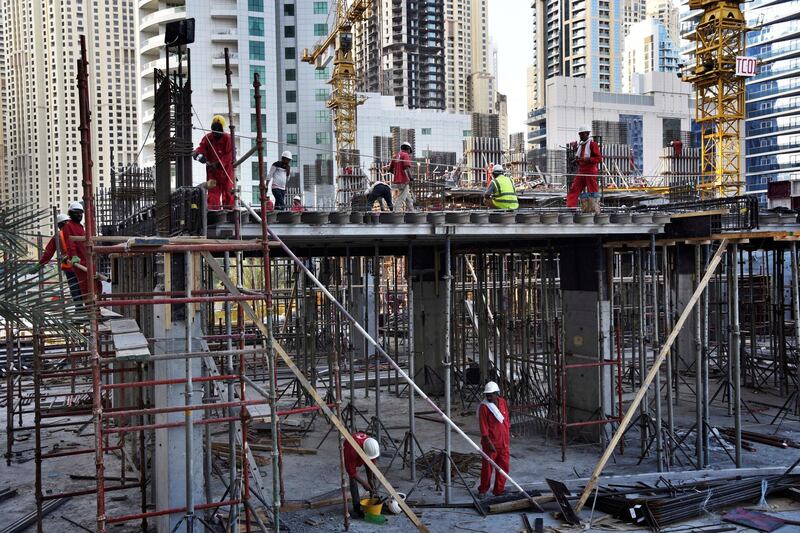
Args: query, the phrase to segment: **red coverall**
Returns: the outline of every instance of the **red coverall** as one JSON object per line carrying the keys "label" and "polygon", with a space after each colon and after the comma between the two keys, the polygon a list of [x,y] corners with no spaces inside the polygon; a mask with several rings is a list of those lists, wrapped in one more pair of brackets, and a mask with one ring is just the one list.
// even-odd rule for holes
{"label": "red coverall", "polygon": [[[60,248],[65,260],[70,258],[66,258],[66,246],[63,235],[61,230],[59,230],[57,236],[51,237],[44,249],[43,254],[39,261],[39,265],[45,265],[52,259],[56,252],[56,237],[58,237],[60,241]],[[62,270],[66,270],[72,268],[65,263],[61,265]]]}
{"label": "red coverall", "polygon": [[[352,503],[356,515],[361,515],[360,496],[359,494],[358,483],[355,479],[359,467],[366,464],[364,462],[351,445],[346,440],[343,450],[345,469],[349,477],[349,485]],[[351,435],[356,442],[363,450],[363,444],[370,436],[363,432],[357,432]]]}
{"label": "red coverall", "polygon": [[[507,473],[509,473],[509,460],[510,418],[507,404],[504,398],[498,396],[496,404],[505,421],[500,423],[486,405],[480,405],[479,410],[479,420],[482,449],[495,463]],[[481,479],[478,492],[483,494],[489,490],[494,467],[486,459],[482,459]],[[503,493],[507,478],[496,472],[493,494],[498,495]],[[494,445],[495,451],[491,451],[487,444],[487,439]]]}
{"label": "red coverall", "polygon": [[392,159],[389,166],[389,170],[393,172],[393,183],[400,185],[409,183],[407,171],[411,166],[411,161],[410,156],[407,152],[400,150]]}
{"label": "red coverall", "polygon": [[[202,154],[207,160],[207,180],[216,180],[216,186],[208,190],[208,210],[233,209],[234,201],[234,195],[230,192],[233,188],[233,162],[231,138],[229,134],[223,132],[217,139],[212,132],[205,134],[195,153]],[[212,169],[210,165],[218,162],[220,165]]]}
{"label": "red coverall", "polygon": [[[76,256],[80,259],[79,263],[85,267],[87,263],[85,245],[83,241],[74,241],[69,238],[73,236],[85,236],[85,231],[82,224],[69,220],[65,224],[61,231],[63,236],[63,242],[66,247],[66,260],[70,260],[71,258]],[[88,277],[87,273],[78,268],[71,267],[79,283],[81,293],[85,302],[87,301],[88,293]]]}
{"label": "red coverall", "polygon": [[588,196],[599,196],[597,180],[598,168],[598,164],[602,161],[602,157],[599,145],[593,140],[589,140],[588,147],[590,154],[588,160],[582,156],[580,143],[573,142],[573,146],[576,150],[575,155],[578,160],[578,172],[574,179],[567,195],[567,207],[577,207],[579,197],[585,189]]}

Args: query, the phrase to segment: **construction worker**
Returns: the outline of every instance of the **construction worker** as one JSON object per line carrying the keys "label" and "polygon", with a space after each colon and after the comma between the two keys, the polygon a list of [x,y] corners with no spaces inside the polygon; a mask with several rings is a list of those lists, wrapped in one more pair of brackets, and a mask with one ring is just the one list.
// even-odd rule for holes
{"label": "construction worker", "polygon": [[291,211],[294,212],[304,212],[305,210],[304,206],[303,206],[301,197],[299,196],[294,196],[292,203]]}
{"label": "construction worker", "polygon": [[485,201],[488,206],[495,209],[507,209],[512,210],[517,209],[519,205],[513,181],[509,176],[505,175],[505,168],[500,164],[494,164],[492,171],[492,179],[484,194]]}
{"label": "construction worker", "polygon": [[384,211],[384,203],[389,211],[393,211],[394,207],[392,199],[392,194],[390,186],[386,183],[382,181],[376,180],[368,187],[366,192],[367,196],[367,210],[371,211],[375,201],[378,201],[381,211]]}
{"label": "construction worker", "polygon": [[81,288],[78,279],[73,271],[71,259],[73,258],[68,253],[68,244],[64,234],[63,229],[71,217],[64,214],[58,214],[56,219],[58,231],[48,242],[41,257],[38,262],[39,267],[46,265],[53,257],[56,253],[56,245],[61,254],[62,260],[60,267],[65,274],[73,301],[78,302],[83,302]]}
{"label": "construction worker", "polygon": [[[482,449],[497,465],[507,473],[509,472],[509,463],[510,419],[507,404],[504,398],[499,395],[499,386],[493,381],[489,381],[485,386],[484,392],[485,398],[478,407],[478,415]],[[484,498],[491,485],[491,479],[494,468],[484,457],[482,461],[481,478],[478,490],[480,498]],[[506,480],[505,476],[495,471],[495,478],[493,495],[503,495]]]}
{"label": "construction worker", "polygon": [[73,300],[77,303],[82,303],[86,301],[88,294],[88,276],[86,270],[87,259],[85,245],[83,241],[72,240],[71,237],[85,237],[85,231],[82,222],[84,211],[82,204],[74,201],[68,208],[68,219],[60,231],[62,246],[66,251],[65,256],[65,263],[62,263],[62,267],[68,280]]}
{"label": "construction worker", "polygon": [[586,213],[600,213],[599,199],[600,195],[597,182],[598,166],[602,159],[599,145],[590,137],[591,129],[589,125],[582,125],[578,127],[579,140],[570,144],[575,152],[574,163],[577,167],[577,171],[567,195],[567,207],[577,207],[580,198],[582,211]]}
{"label": "construction worker", "polygon": [[[363,518],[364,514],[361,508],[359,490],[358,486],[360,485],[372,495],[376,494],[377,488],[373,474],[370,469],[365,467],[367,477],[364,479],[358,475],[358,468],[366,463],[364,462],[349,442],[345,442],[343,453],[344,457],[345,469],[349,477],[351,498],[353,505],[354,516],[358,518]],[[352,436],[356,443],[361,447],[368,458],[374,463],[380,455],[380,448],[376,439],[369,437],[365,432],[356,432]]]}
{"label": "construction worker", "polygon": [[414,203],[412,194],[410,190],[410,184],[412,180],[411,170],[411,159],[410,155],[412,150],[411,144],[407,142],[402,142],[400,151],[393,156],[392,160],[388,166],[384,167],[384,171],[392,172],[393,176],[393,188],[399,191],[396,199],[397,205],[406,205],[406,210],[410,211],[414,211]]}
{"label": "construction worker", "polygon": [[216,115],[212,118],[211,127],[212,131],[204,136],[199,145],[192,155],[195,160],[206,165],[208,196],[207,205],[209,210],[233,209],[235,201],[233,190],[233,178],[234,174],[233,163],[232,142],[230,134],[224,133],[225,119],[220,115]]}
{"label": "construction worker", "polygon": [[272,193],[275,199],[275,209],[281,211],[286,209],[285,196],[285,191],[291,170],[291,164],[293,156],[289,150],[282,152],[280,160],[272,164],[268,174],[268,178]]}

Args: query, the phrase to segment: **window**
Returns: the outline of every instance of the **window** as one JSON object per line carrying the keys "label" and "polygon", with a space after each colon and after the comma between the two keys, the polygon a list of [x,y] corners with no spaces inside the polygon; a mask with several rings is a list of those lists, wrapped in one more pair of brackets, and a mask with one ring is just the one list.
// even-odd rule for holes
{"label": "window", "polygon": [[431,128],[422,128],[421,131],[421,135],[431,135]]}
{"label": "window", "polygon": [[330,133],[328,132],[317,132],[316,135],[316,144],[328,144],[331,142],[330,139]]}
{"label": "window", "polygon": [[285,99],[287,103],[296,103],[297,99],[297,95],[295,90],[287,90],[285,93]]}
{"label": "window", "polygon": [[285,81],[296,81],[296,70],[294,69],[285,69]]}
{"label": "window", "polygon": [[323,1],[315,1],[313,4],[313,13],[316,14],[327,14],[328,12],[328,7],[327,2]]}
{"label": "window", "polygon": [[465,137],[471,137],[472,135],[472,134],[471,130],[463,130],[462,132],[462,136]]}
{"label": "window", "polygon": [[315,100],[318,101],[327,101],[330,95],[328,89],[316,89],[315,94]]}
{"label": "window", "polygon": [[[251,132],[257,132],[258,123],[256,114],[251,114]],[[266,131],[266,116],[262,114],[261,119],[261,124],[262,132]]]}
{"label": "window", "polygon": [[295,8],[294,4],[285,4],[284,7],[284,15],[287,16],[294,16],[295,14]]}
{"label": "window", "polygon": [[330,111],[326,110],[317,110],[316,113],[316,119],[317,123],[323,123],[323,124],[329,121],[330,119]]}
{"label": "window", "polygon": [[295,59],[296,57],[296,49],[293,47],[286,47],[284,53],[284,58],[288,60]]}
{"label": "window", "polygon": [[258,73],[260,82],[264,84],[266,80],[265,68],[264,66],[250,65],[250,82],[252,83],[255,74]]}
{"label": "window", "polygon": [[324,68],[322,69],[316,69],[315,72],[315,79],[320,80],[327,80],[329,77],[329,72],[328,68]]}
{"label": "window", "polygon": [[287,38],[294,38],[295,36],[295,26],[285,26],[284,29],[284,37]]}
{"label": "window", "polygon": [[297,124],[297,113],[295,112],[287,112],[286,115],[286,124],[292,125],[293,124]]}
{"label": "window", "polygon": [[263,12],[264,10],[264,5],[263,0],[248,0],[248,10],[250,11],[259,12]]}
{"label": "window", "polygon": [[286,140],[287,144],[291,144],[296,145],[297,143],[297,134],[295,133],[287,133]]}
{"label": "window", "polygon": [[250,36],[264,36],[264,22],[263,18],[255,17],[248,17],[248,28]]}
{"label": "window", "polygon": [[[259,162],[255,161],[251,163],[251,174],[253,182],[257,183],[259,179],[259,168],[258,163]],[[254,191],[254,197],[257,201],[259,198],[256,188]]]}
{"label": "window", "polygon": [[328,33],[328,28],[327,23],[316,23],[318,24],[314,24],[314,36],[320,37],[321,36],[326,36]]}
{"label": "window", "polygon": [[265,58],[264,41],[249,41],[249,55],[251,60],[263,61]]}

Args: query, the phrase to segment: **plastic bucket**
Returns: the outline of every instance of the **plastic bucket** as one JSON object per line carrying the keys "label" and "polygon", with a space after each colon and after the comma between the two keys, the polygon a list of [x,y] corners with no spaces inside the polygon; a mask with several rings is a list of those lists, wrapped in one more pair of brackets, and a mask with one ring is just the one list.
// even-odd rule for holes
{"label": "plastic bucket", "polygon": [[364,513],[368,515],[380,515],[382,510],[383,505],[379,498],[364,498],[360,500],[361,507]]}

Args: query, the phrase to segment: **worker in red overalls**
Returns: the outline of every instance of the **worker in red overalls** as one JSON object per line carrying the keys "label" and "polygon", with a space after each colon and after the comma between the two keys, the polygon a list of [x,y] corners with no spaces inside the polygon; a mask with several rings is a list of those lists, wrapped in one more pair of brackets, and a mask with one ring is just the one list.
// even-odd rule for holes
{"label": "worker in red overalls", "polygon": [[574,162],[577,167],[577,171],[567,195],[567,207],[577,207],[579,198],[581,203],[582,211],[586,213],[600,213],[600,206],[599,201],[600,195],[597,182],[598,166],[602,159],[599,145],[590,137],[591,129],[588,125],[583,125],[578,128],[579,141],[571,143],[575,156]]}
{"label": "worker in red overalls", "polygon": [[234,205],[233,182],[234,171],[233,166],[232,139],[230,135],[224,132],[225,120],[221,115],[216,115],[212,118],[211,127],[212,131],[204,136],[199,145],[192,155],[195,160],[206,165],[208,196],[207,205],[209,211],[223,209],[232,210]]}
{"label": "worker in red overalls", "polygon": [[[345,441],[343,452],[344,457],[345,469],[348,475],[350,483],[350,490],[353,506],[354,516],[358,518],[363,518],[364,514],[360,504],[360,497],[358,485],[360,485],[372,495],[376,493],[377,488],[375,482],[374,476],[371,470],[365,467],[367,476],[365,480],[358,475],[358,468],[366,464],[349,443]],[[380,448],[376,439],[369,437],[365,432],[357,432],[351,435],[356,443],[361,447],[368,458],[374,463],[380,455]]]}
{"label": "worker in red overalls", "polygon": [[58,242],[60,253],[65,256],[66,254],[66,247],[62,235],[61,230],[69,219],[70,218],[66,215],[62,213],[57,215],[56,220],[58,230],[56,234],[49,240],[44,249],[43,254],[38,262],[40,266],[46,265],[56,253],[56,246]]}
{"label": "worker in red overalls", "polygon": [[[483,452],[489,457],[505,472],[509,473],[510,441],[510,419],[507,404],[504,398],[499,395],[499,386],[493,381],[489,381],[486,385],[484,390],[485,398],[478,407],[478,415],[481,437],[481,444]],[[481,478],[478,490],[480,498],[484,498],[490,487],[494,466],[483,457],[482,461]],[[493,495],[500,495],[504,493],[506,479],[500,472],[495,472]]]}
{"label": "worker in red overalls", "polygon": [[72,240],[71,237],[85,237],[85,230],[81,223],[84,211],[83,206],[78,202],[74,202],[69,206],[68,215],[69,219],[60,231],[62,246],[66,251],[64,262],[62,266],[69,283],[74,302],[82,305],[88,297],[88,276],[85,269],[87,262],[85,245],[83,241]]}

